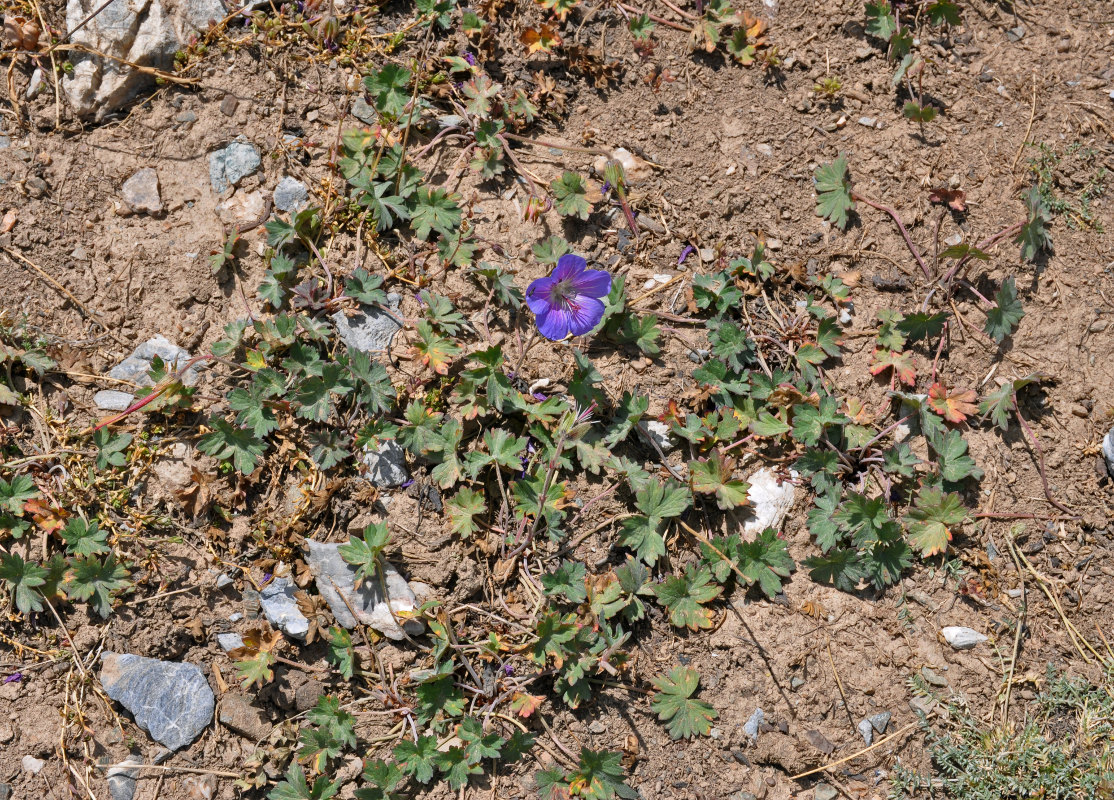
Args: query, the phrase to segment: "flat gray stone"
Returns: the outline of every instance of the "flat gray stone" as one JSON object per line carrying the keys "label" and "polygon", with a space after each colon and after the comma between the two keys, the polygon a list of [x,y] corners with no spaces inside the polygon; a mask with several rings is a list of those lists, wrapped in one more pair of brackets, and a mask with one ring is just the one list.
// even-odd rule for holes
{"label": "flat gray stone", "polygon": [[757,708],[749,718],[743,727],[743,733],[753,740],[758,738],[759,728],[764,719],[764,713],[761,708]]}
{"label": "flat gray stone", "polygon": [[145,168],[139,170],[126,180],[122,187],[122,195],[124,202],[131,211],[138,213],[157,214],[161,212],[163,207],[159,191],[159,184],[157,172],[152,168]]}
{"label": "flat gray stone", "polygon": [[222,195],[246,177],[254,173],[259,167],[261,162],[260,151],[253,145],[245,141],[235,141],[224,148],[211,153],[209,162],[211,186],[215,194]]}
{"label": "flat gray stone", "polygon": [[885,733],[892,718],[891,712],[886,711],[870,716],[868,720],[876,732],[880,734]]}
{"label": "flat gray stone", "polygon": [[839,792],[835,787],[825,783],[818,783],[814,789],[814,800],[834,800],[839,796]]}
{"label": "flat gray stone", "polygon": [[[108,376],[115,379],[131,381],[141,386],[149,386],[153,384],[147,374],[151,368],[153,360],[157,355],[171,372],[176,371],[185,365],[192,358],[188,351],[172,343],[161,335],[157,335],[138,346],[131,355],[108,372]],[[196,382],[198,375],[195,367],[191,367],[182,377],[183,384],[190,385]]]}
{"label": "flat gray stone", "polygon": [[96,407],[103,410],[124,411],[135,401],[135,396],[130,393],[113,390],[103,390],[96,392],[93,399]]}
{"label": "flat gray stone", "polygon": [[356,99],[351,108],[351,112],[353,116],[362,122],[368,125],[375,125],[378,121],[378,112],[361,96]]}
{"label": "flat gray stone", "polygon": [[349,348],[371,353],[386,353],[394,337],[402,326],[397,319],[399,296],[391,292],[388,296],[389,306],[394,315],[383,309],[372,306],[361,305],[358,311],[350,316],[341,311],[336,312],[332,318],[337,327],[337,333]]}
{"label": "flat gray stone", "polygon": [[[419,607],[416,596],[402,575],[391,564],[386,563],[381,576],[365,580],[356,587],[356,568],[344,561],[339,552],[340,545],[307,540],[308,553],[307,562],[315,578],[318,591],[326,600],[339,624],[348,629],[354,628],[358,622],[368,625],[392,640],[403,640],[406,634],[418,636],[425,628],[419,619],[405,619]],[[399,617],[402,627],[395,621],[394,616]],[[383,593],[383,584],[387,591],[387,598]]]}
{"label": "flat gray stone", "polygon": [[285,176],[273,191],[273,202],[276,209],[289,213],[296,214],[307,206],[309,201],[309,193],[307,188],[301,181],[289,176]]}
{"label": "flat gray stone", "polygon": [[214,695],[199,667],[190,663],[160,661],[131,654],[107,652],[101,654],[102,666],[100,680],[108,696],[119,703],[133,715],[135,722],[155,740],[171,750],[177,750],[192,743],[212,720],[215,704]]}
{"label": "flat gray stone", "polygon": [[296,588],[292,581],[286,578],[276,578],[261,590],[260,597],[263,614],[272,625],[294,639],[304,642],[309,630],[309,621],[298,608],[294,595]]}
{"label": "flat gray stone", "polygon": [[981,643],[988,641],[988,637],[968,627],[949,626],[942,629],[941,633],[950,646],[956,650],[966,650],[971,649]]}
{"label": "flat gray stone", "polygon": [[139,771],[138,767],[143,766],[143,759],[134,754],[129,756],[117,766],[110,768],[106,774],[111,800],[131,800],[135,796]]}
{"label": "flat gray stone", "polygon": [[857,728],[865,743],[868,746],[872,744],[874,732],[873,727],[870,721],[865,719],[858,724]]}
{"label": "flat gray stone", "polygon": [[375,451],[365,447],[362,461],[367,467],[367,477],[376,486],[380,488],[393,488],[403,485],[410,477],[405,465],[405,450],[394,440],[383,440]]}
{"label": "flat gray stone", "polygon": [[226,653],[244,646],[243,640],[240,634],[236,633],[221,633],[216,636],[219,645]]}

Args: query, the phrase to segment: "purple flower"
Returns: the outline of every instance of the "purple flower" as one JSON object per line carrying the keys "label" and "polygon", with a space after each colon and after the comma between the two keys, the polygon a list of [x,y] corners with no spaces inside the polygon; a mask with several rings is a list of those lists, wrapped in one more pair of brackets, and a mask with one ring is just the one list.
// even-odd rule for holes
{"label": "purple flower", "polygon": [[18,682],[22,680],[22,673],[16,672],[7,676],[3,679],[2,683],[6,684],[14,682]]}
{"label": "purple flower", "polygon": [[609,272],[598,270],[587,270],[585,258],[567,253],[559,259],[557,266],[550,276],[533,281],[526,291],[526,303],[535,314],[538,328],[542,335],[551,340],[561,340],[570,335],[579,336],[589,333],[601,320],[604,310],[604,303],[600,300],[610,294],[611,278]]}
{"label": "purple flower", "polygon": [[469,51],[463,51],[462,56],[467,63],[471,66],[475,66],[476,62],[475,58]]}

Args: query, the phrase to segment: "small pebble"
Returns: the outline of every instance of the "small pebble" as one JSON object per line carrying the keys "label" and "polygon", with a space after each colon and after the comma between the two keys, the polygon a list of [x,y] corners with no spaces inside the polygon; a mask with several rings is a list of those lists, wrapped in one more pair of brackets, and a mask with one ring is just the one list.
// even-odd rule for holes
{"label": "small pebble", "polygon": [[949,686],[948,685],[947,681],[930,668],[926,666],[921,669],[921,675],[928,684],[941,688]]}
{"label": "small pebble", "polygon": [[23,757],[22,762],[22,768],[26,771],[36,775],[42,770],[45,765],[45,761],[29,755]]}
{"label": "small pebble", "polygon": [[873,727],[869,720],[864,719],[858,724],[857,729],[864,740],[865,744],[869,746],[873,743],[873,738],[874,732]]}
{"label": "small pebble", "polygon": [[226,94],[221,103],[220,108],[221,113],[230,117],[234,115],[239,104],[238,98],[231,94]]}
{"label": "small pebble", "polygon": [[867,719],[878,734],[885,734],[892,717],[891,713],[887,711],[873,715]]}
{"label": "small pebble", "polygon": [[955,626],[949,626],[942,629],[941,633],[947,642],[956,650],[967,650],[973,648],[979,644],[988,640],[988,637],[970,628]]}

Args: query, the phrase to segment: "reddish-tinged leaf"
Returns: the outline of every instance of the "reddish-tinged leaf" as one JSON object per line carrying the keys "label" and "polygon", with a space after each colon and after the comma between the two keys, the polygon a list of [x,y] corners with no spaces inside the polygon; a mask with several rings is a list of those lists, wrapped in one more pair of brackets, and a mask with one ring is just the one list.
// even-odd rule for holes
{"label": "reddish-tinged leaf", "polygon": [[35,524],[42,530],[47,533],[59,530],[65,525],[65,521],[71,514],[59,507],[54,507],[39,499],[31,499],[24,504],[24,513],[31,513]]}
{"label": "reddish-tinged leaf", "polygon": [[553,26],[545,23],[539,29],[527,28],[520,36],[520,41],[527,46],[527,56],[539,52],[548,52],[561,44],[562,40]]}
{"label": "reddish-tinged leaf", "polygon": [[974,414],[979,410],[975,402],[977,398],[973,390],[959,391],[949,394],[948,389],[939,383],[934,383],[929,390],[929,396],[928,403],[930,408],[950,422],[957,423],[965,421],[968,416]]}
{"label": "reddish-tinged leaf", "polygon": [[871,374],[877,375],[888,369],[892,368],[894,377],[901,382],[909,386],[913,386],[915,382],[915,369],[912,362],[912,354],[904,352],[883,350],[875,350],[874,359],[870,368]]}
{"label": "reddish-tinged leaf", "polygon": [[526,718],[532,715],[541,705],[544,701],[544,696],[516,692],[512,698],[511,708],[519,717]]}
{"label": "reddish-tinged leaf", "polygon": [[930,202],[945,204],[950,208],[958,212],[966,212],[965,193],[961,190],[954,190],[944,187],[939,187],[930,190],[929,197]]}

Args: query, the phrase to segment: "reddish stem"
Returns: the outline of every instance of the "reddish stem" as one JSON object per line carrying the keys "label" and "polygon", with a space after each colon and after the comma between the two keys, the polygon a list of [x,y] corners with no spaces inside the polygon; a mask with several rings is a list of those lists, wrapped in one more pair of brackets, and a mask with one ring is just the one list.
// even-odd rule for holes
{"label": "reddish stem", "polygon": [[916,247],[903,223],[895,210],[883,204],[877,202],[853,191],[852,199],[862,202],[889,215],[894,221],[903,237],[907,246],[919,265],[926,279],[931,280],[932,274]]}
{"label": "reddish stem", "polygon": [[213,355],[207,354],[194,357],[183,367],[156,387],[151,393],[139,400],[117,415],[101,422],[93,428],[93,433],[125,418],[129,415],[151,403],[175,383],[179,381],[182,375],[195,364],[201,361],[216,359]]}

